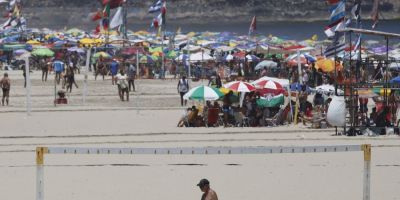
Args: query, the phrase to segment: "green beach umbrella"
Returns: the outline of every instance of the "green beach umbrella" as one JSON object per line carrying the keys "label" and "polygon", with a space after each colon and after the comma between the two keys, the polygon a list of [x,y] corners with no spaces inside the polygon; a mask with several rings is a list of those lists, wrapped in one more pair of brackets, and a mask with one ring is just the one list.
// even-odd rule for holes
{"label": "green beach umbrella", "polygon": [[40,49],[36,49],[32,51],[32,55],[36,56],[45,57],[50,57],[54,56],[54,52],[51,50],[47,48],[38,48]]}
{"label": "green beach umbrella", "polygon": [[202,101],[213,100],[217,100],[224,96],[225,95],[216,88],[206,86],[202,85],[204,86],[200,86],[193,88],[186,93],[183,98],[187,100],[195,100]]}
{"label": "green beach umbrella", "polygon": [[277,107],[284,104],[284,98],[283,94],[281,94],[268,98],[261,98],[256,100],[256,104],[260,107]]}

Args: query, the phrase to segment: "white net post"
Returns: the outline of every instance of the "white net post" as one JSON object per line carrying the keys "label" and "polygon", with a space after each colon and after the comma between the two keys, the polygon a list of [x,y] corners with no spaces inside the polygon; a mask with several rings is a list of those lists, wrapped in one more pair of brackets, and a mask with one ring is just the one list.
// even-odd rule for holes
{"label": "white net post", "polygon": [[44,200],[44,158],[44,154],[48,152],[48,149],[44,147],[39,147],[37,148],[36,149],[36,200]]}
{"label": "white net post", "polygon": [[364,166],[363,185],[363,200],[370,200],[370,191],[371,173],[371,145],[362,145],[362,149],[364,152]]}

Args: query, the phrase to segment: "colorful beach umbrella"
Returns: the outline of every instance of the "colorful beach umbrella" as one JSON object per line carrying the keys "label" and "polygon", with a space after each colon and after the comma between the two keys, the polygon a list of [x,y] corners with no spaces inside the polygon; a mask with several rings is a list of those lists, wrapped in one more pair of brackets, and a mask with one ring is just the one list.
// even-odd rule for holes
{"label": "colorful beach umbrella", "polygon": [[99,57],[106,58],[111,58],[111,55],[105,52],[99,52],[95,53],[93,57],[96,58],[101,58]]}
{"label": "colorful beach umbrella", "polygon": [[[320,59],[316,62],[315,67],[316,69],[320,69],[324,72],[331,72],[335,71],[335,61],[330,59]],[[342,70],[343,68],[343,67],[340,63],[336,63],[336,70]]]}
{"label": "colorful beach umbrella", "polygon": [[224,87],[233,90],[231,91],[242,92],[249,92],[254,91],[257,89],[251,84],[246,82],[240,81],[234,81],[229,83],[228,83],[224,85]]}
{"label": "colorful beach umbrella", "polygon": [[260,107],[277,107],[284,104],[284,95],[282,94],[279,95],[266,97],[267,98],[261,97],[261,98],[256,100],[256,104]]}
{"label": "colorful beach umbrella", "polygon": [[54,56],[54,52],[51,50],[47,48],[38,48],[40,49],[36,49],[32,51],[32,55],[34,56],[45,57],[50,57]]}
{"label": "colorful beach umbrella", "polygon": [[217,100],[224,96],[225,95],[216,88],[210,87],[202,85],[203,86],[200,86],[193,88],[186,93],[183,98],[185,99],[202,101],[213,100]]}
{"label": "colorful beach umbrella", "polygon": [[255,70],[261,70],[265,68],[277,68],[278,64],[276,62],[268,60],[264,60],[266,61],[263,61],[257,64],[255,68]]}

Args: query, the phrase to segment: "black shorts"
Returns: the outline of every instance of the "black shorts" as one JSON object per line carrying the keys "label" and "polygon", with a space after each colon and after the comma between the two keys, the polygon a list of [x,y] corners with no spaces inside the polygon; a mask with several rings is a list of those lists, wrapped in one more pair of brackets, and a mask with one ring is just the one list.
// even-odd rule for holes
{"label": "black shorts", "polygon": [[9,96],[9,93],[10,89],[2,88],[3,96]]}

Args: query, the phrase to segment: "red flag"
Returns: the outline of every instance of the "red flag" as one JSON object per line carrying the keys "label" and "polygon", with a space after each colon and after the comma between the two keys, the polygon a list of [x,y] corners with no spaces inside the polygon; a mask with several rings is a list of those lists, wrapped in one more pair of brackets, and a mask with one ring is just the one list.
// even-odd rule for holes
{"label": "red flag", "polygon": [[339,3],[341,0],[327,0],[330,5],[331,3],[331,5]]}
{"label": "red flag", "polygon": [[103,11],[98,11],[93,15],[91,17],[92,21],[96,21],[101,19],[103,16]]}
{"label": "red flag", "polygon": [[254,16],[251,22],[249,30],[249,35],[253,33],[255,30],[256,32],[256,16]]}
{"label": "red flag", "polygon": [[161,25],[164,26],[166,25],[166,11],[167,13],[166,6],[166,1],[164,0],[163,5],[163,7],[161,9],[162,18],[162,22]]}
{"label": "red flag", "polygon": [[125,1],[126,0],[103,0],[102,3],[103,6],[106,6],[108,4],[110,5],[110,9],[113,9],[118,7],[122,5]]}

